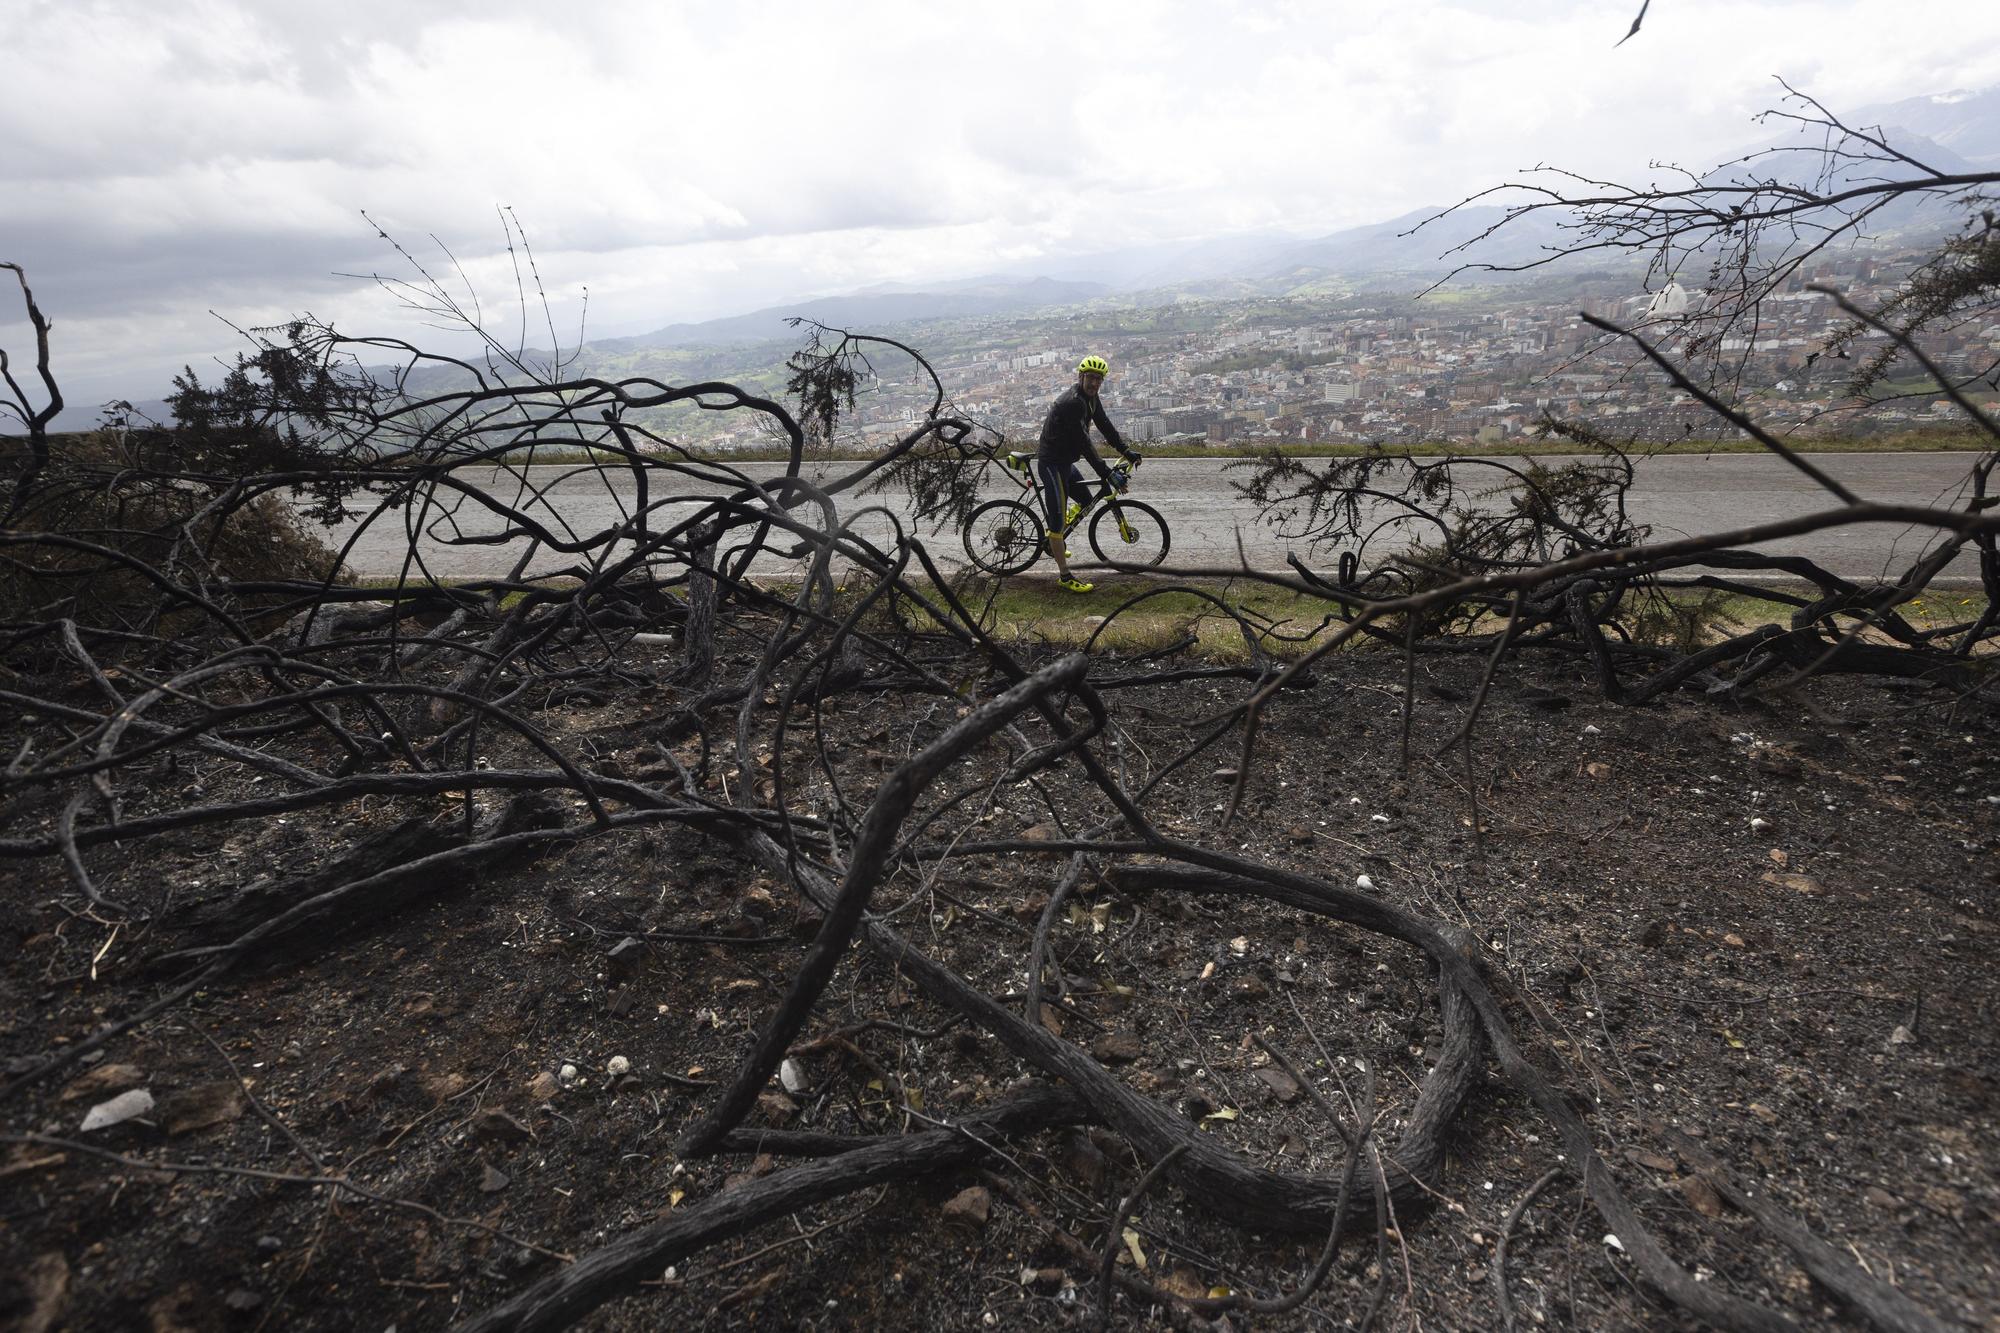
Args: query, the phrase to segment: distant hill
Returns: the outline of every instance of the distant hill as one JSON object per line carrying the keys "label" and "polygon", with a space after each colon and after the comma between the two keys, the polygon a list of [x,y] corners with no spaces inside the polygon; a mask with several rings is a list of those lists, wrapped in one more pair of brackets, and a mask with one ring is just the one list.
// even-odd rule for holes
{"label": "distant hill", "polygon": [[[1814,147],[1789,147],[1798,137],[1790,136],[1773,141],[1772,148],[1738,165],[1714,170],[1701,179],[1707,185],[1772,181],[1829,194],[1882,182],[1922,177],[1923,172],[1906,164],[1871,160],[1846,162],[1828,174],[1826,158]],[[1865,233],[1877,237],[1896,235],[1940,235],[1957,229],[1966,218],[1963,206],[1929,193],[1914,193],[1875,209],[1866,220]],[[1884,127],[1883,137],[1895,148],[1941,174],[1952,175],[1970,174],[1992,169],[1975,164],[1939,142],[1902,127]],[[1830,209],[1800,214],[1802,228],[1830,222]]]}
{"label": "distant hill", "polygon": [[1025,312],[1043,308],[1080,304],[1110,291],[1105,284],[1037,277],[1025,280],[982,278],[928,285],[920,289],[893,289],[885,287],[767,307],[750,313],[694,323],[678,323],[632,337],[592,340],[592,348],[608,352],[630,352],[649,348],[777,341],[798,342],[799,333],[786,322],[796,316],[838,327],[876,329],[921,320]]}
{"label": "distant hill", "polygon": [[1946,169],[1900,141],[1905,135],[1918,137],[1936,144],[1979,171],[2000,169],[2000,86],[1977,92],[1949,92],[1863,108],[1842,120],[1856,127],[1880,126],[1890,131],[1888,141],[1940,170]]}
{"label": "distant hill", "polygon": [[1568,214],[1556,210],[1527,214],[1482,239],[1506,214],[1501,206],[1467,206],[1432,222],[1439,208],[1419,209],[1382,223],[1350,228],[1293,246],[1275,256],[1254,277],[1266,280],[1297,281],[1319,272],[1355,278],[1437,277],[1471,261],[1501,266],[1528,263],[1545,257],[1562,243],[1560,224]]}

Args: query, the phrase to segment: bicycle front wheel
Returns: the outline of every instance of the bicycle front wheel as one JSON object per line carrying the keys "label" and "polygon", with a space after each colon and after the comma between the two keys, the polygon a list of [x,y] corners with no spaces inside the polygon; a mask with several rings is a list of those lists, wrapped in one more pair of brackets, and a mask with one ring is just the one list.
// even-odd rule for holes
{"label": "bicycle front wheel", "polygon": [[992,500],[974,509],[962,530],[963,547],[975,566],[989,573],[1002,576],[1020,573],[1032,565],[1046,547],[1042,518],[1023,504],[1006,500]]}
{"label": "bicycle front wheel", "polygon": [[1160,564],[1168,554],[1171,537],[1166,521],[1158,511],[1143,502],[1121,499],[1105,502],[1092,519],[1088,534],[1090,546],[1100,560],[1110,564],[1151,568]]}

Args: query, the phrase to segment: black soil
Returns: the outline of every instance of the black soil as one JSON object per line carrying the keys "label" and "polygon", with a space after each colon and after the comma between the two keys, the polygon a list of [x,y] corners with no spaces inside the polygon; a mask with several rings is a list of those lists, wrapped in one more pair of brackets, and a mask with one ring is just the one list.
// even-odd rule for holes
{"label": "black soil", "polygon": [[[1673,1256],[1699,1276],[1821,1328],[1847,1318],[1756,1223],[1719,1200],[1665,1134],[1677,1126],[1837,1249],[1949,1321],[2000,1327],[2000,1187],[1996,1186],[2000,780],[1990,717],[1921,687],[1836,680],[1733,709],[1687,695],[1641,711],[1607,705],[1559,669],[1497,685],[1473,748],[1431,757],[1463,719],[1481,664],[1459,657],[1420,663],[1408,770],[1402,768],[1401,662],[1357,653],[1272,704],[1237,821],[1222,827],[1238,735],[1173,773],[1148,801],[1169,830],[1374,893],[1473,932],[1506,993],[1516,1036],[1584,1114],[1621,1185]],[[811,931],[795,895],[720,840],[669,826],[578,841],[483,869],[471,883],[405,887],[401,907],[262,955],[1,1105],[0,1322],[80,1329],[438,1329],[495,1305],[551,1272],[572,1256],[789,1162],[749,1155],[683,1162],[673,1147],[783,990]],[[1064,1037],[1106,1049],[1122,1077],[1258,1162],[1289,1171],[1337,1171],[1344,1148],[1308,1097],[1285,1099],[1253,1032],[1284,1052],[1344,1110],[1359,1060],[1376,1064],[1388,1126],[1409,1104],[1439,1031],[1435,977],[1407,947],[1261,903],[1181,900],[1091,886],[1055,930]],[[702,1253],[591,1317],[590,1328],[1070,1329],[1095,1320],[1095,1277],[1046,1228],[1103,1246],[1108,1204],[1147,1168],[1107,1134],[1073,1130],[1022,1138],[978,1169],[844,1198]],[[0,1052],[17,1072],[139,1009],[188,973],[150,960],[201,939],[190,923],[251,885],[287,882],[415,813],[453,821],[461,805],[378,800],[93,850],[90,864],[107,895],[149,919],[86,914],[55,861],[7,862],[0,944]],[[926,1129],[893,1090],[947,1119],[1028,1072],[858,949],[819,1008],[793,1071],[797,1096],[767,1095],[759,1123],[850,1134]],[[1492,1265],[1508,1211],[1560,1158],[1549,1125],[1493,1075],[1472,1095],[1429,1205],[1394,1220],[1380,1328],[1499,1327]],[[1019,994],[1031,928],[1064,859],[1011,852],[900,872],[876,901],[905,935],[993,994]],[[1505,1284],[1525,1327],[1693,1328],[1640,1281],[1571,1176],[1539,1194],[1509,1236]],[[1313,1262],[1319,1238],[1252,1234],[1188,1205],[1167,1181],[1127,1221],[1150,1278],[1174,1292],[1287,1290]],[[839,769],[856,804],[952,704],[876,693],[830,705]],[[1242,683],[1184,682],[1123,693],[1131,771],[1178,753]],[[540,714],[554,737],[640,780],[672,780],[644,757],[668,710],[619,701]],[[1338,1329],[1359,1320],[1383,1273],[1374,1237],[1356,1237],[1304,1309],[1235,1327]],[[975,837],[1046,836],[1056,818],[1035,789],[1007,787],[982,819],[979,796],[940,826]],[[203,781],[249,789],[207,762],[154,773],[127,815],[188,803]],[[134,1081],[158,1101],[152,1115],[82,1134],[85,1113]],[[1089,826],[1107,807],[1066,773],[1047,784],[1067,827]],[[1115,1327],[1173,1327],[1173,1315],[1119,1297]],[[201,1170],[167,1171],[19,1138],[29,1134]],[[5,816],[17,838],[46,827],[58,810],[17,802]],[[947,1203],[974,1185],[988,1191],[982,1222]],[[340,1175],[390,1203],[294,1179]],[[743,777],[714,768],[713,797],[740,798]],[[982,758],[943,785],[990,777]]]}

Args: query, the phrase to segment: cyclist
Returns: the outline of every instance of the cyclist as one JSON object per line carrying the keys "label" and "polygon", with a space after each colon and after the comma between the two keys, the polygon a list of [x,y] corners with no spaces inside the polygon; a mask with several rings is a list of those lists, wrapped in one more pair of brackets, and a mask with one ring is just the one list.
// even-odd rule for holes
{"label": "cyclist", "polygon": [[[1106,413],[1099,395],[1109,367],[1102,357],[1087,354],[1077,366],[1078,381],[1056,398],[1044,419],[1034,465],[1043,503],[1049,551],[1057,564],[1059,585],[1072,593],[1086,593],[1094,586],[1071,575],[1063,534],[1095,500],[1078,467],[1079,459],[1087,458],[1103,484],[1102,496],[1123,490],[1140,458],[1128,449]],[[1089,430],[1092,423],[1123,458],[1116,479],[1091,444]]]}

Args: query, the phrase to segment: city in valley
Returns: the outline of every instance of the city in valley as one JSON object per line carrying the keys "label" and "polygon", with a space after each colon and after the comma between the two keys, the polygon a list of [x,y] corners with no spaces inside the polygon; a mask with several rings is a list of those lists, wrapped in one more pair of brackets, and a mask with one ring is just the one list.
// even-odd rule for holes
{"label": "city in valley", "polygon": [[[1131,442],[1239,449],[1273,444],[1507,446],[1534,437],[1547,418],[1584,421],[1607,438],[1647,444],[1731,439],[1740,433],[1648,365],[1633,343],[1603,334],[1579,317],[1584,311],[1680,352],[1672,317],[1702,308],[1705,294],[1692,280],[1649,281],[1637,266],[1611,271],[1435,286],[1297,292],[1285,295],[1117,297],[1028,311],[852,327],[854,332],[892,336],[922,352],[938,373],[952,408],[1031,448],[1043,412],[1084,354],[1102,354],[1113,366],[1104,394],[1114,422]],[[1856,397],[1852,377],[1884,344],[1869,330],[1832,352],[1822,350],[1846,322],[1825,286],[1868,306],[1885,300],[1935,248],[1857,250],[1803,267],[1712,347],[1750,416],[1788,436],[1850,436],[1949,429],[1962,419],[1928,379],[1886,379]],[[652,376],[671,383],[718,377],[781,391],[784,358],[805,339],[723,347],[585,349],[585,362],[595,374]],[[846,425],[846,445],[881,446],[907,430],[931,404],[932,386],[903,354],[881,348]],[[2000,324],[1973,323],[1927,334],[1925,348],[1954,379],[1991,364],[2000,350]],[[659,414],[654,427],[676,441],[729,449],[768,446],[766,435],[729,429],[730,416],[682,408]]]}

